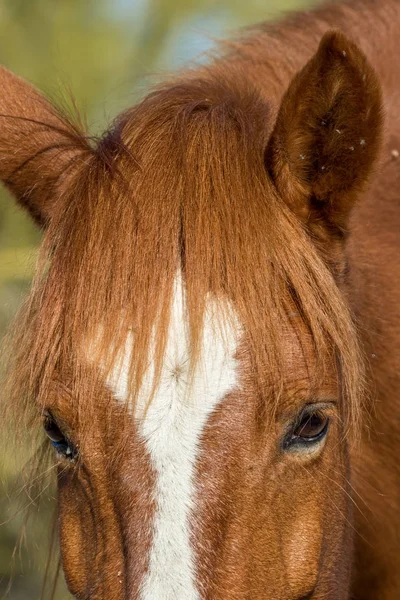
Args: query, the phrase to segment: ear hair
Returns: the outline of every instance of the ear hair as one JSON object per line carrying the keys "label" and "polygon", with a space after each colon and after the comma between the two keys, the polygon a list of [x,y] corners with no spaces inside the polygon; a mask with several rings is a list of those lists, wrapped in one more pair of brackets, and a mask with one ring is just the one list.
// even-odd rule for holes
{"label": "ear hair", "polygon": [[56,203],[60,187],[70,173],[78,158],[91,151],[86,136],[64,116],[30,84],[0,66],[0,178],[14,195],[19,203],[27,210],[38,225],[45,226],[50,219]]}

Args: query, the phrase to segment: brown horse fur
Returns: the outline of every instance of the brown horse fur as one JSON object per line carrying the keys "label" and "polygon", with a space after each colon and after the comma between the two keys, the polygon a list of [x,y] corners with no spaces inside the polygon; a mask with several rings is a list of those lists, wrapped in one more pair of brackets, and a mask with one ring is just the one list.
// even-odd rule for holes
{"label": "brown horse fur", "polygon": [[[173,281],[180,269],[186,288],[191,345],[190,364],[192,372],[199,357],[206,298],[227,299],[223,322],[238,320],[244,333],[237,352],[241,385],[224,399],[207,423],[196,468],[196,499],[190,525],[200,597],[210,600],[288,600],[323,599],[394,600],[400,597],[400,483],[397,453],[399,446],[399,295],[397,254],[400,242],[399,163],[400,135],[397,55],[400,26],[399,0],[356,0],[293,16],[282,23],[259,26],[237,41],[227,42],[208,66],[189,70],[159,86],[138,105],[122,114],[96,146],[33,88],[3,69],[0,74],[0,177],[44,230],[42,254],[32,292],[16,324],[7,396],[17,419],[26,411],[37,428],[46,408],[79,449],[76,465],[60,460],[59,497],[61,547],[67,582],[76,598],[119,600],[140,598],[140,584],[149,566],[156,473],[128,409],[116,403],[104,382],[125,342],[128,329],[136,331],[128,377],[133,405],[145,374],[154,335],[155,391],[163,362],[169,322]],[[294,422],[307,403],[324,401],[331,424],[326,444],[318,456],[283,452],[280,441],[286,426]],[[95,351],[90,362],[84,359],[88,347]],[[386,115],[386,131],[382,132],[383,108]]]}

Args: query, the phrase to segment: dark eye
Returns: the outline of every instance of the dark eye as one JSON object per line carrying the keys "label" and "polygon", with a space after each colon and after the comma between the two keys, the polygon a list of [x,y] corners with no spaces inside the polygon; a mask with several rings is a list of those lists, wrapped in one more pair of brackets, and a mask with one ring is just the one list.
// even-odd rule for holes
{"label": "dark eye", "polygon": [[57,453],[61,456],[68,459],[72,460],[77,456],[77,451],[67,438],[62,432],[57,424],[53,418],[50,414],[45,414],[44,427],[46,433]]}
{"label": "dark eye", "polygon": [[316,443],[324,438],[328,430],[329,424],[329,418],[321,411],[306,411],[301,416],[295,427],[287,437],[284,444],[285,448]]}

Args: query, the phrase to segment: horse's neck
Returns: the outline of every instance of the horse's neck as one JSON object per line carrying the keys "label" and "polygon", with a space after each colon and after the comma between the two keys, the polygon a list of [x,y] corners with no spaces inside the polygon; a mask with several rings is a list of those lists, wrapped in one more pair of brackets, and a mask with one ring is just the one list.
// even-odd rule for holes
{"label": "horse's neck", "polygon": [[[393,59],[397,55],[400,36],[400,0],[348,0],[333,4],[329,3],[317,10],[295,14],[275,24],[266,23],[256,26],[247,36],[235,43],[234,49],[229,51],[223,62],[227,62],[233,78],[244,77],[257,87],[261,94],[273,104],[279,102],[294,74],[300,70],[316,50],[322,36],[328,29],[339,29],[355,41],[363,50],[381,78],[383,89],[392,90],[397,87],[400,74],[400,62]],[[220,68],[221,59],[216,62],[216,69]]]}

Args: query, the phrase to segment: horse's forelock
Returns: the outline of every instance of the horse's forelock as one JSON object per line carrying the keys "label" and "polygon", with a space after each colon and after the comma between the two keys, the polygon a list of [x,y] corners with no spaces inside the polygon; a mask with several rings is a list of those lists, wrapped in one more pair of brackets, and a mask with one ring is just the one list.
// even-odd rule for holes
{"label": "horse's forelock", "polygon": [[100,352],[109,358],[108,371],[125,343],[128,327],[135,331],[128,375],[132,391],[138,390],[148,365],[149,349],[156,323],[154,360],[156,373],[160,373],[167,339],[173,283],[180,269],[186,286],[192,369],[198,360],[207,295],[228,299],[248,336],[254,367],[262,389],[266,368],[273,379],[276,399],[283,385],[281,330],[293,308],[299,312],[312,336],[317,355],[322,361],[327,350],[336,352],[341,361],[348,422],[357,420],[362,369],[352,320],[329,271],[292,212],[277,197],[265,170],[263,155],[268,130],[272,127],[269,108],[246,83],[231,85],[228,80],[218,81],[209,74],[207,78],[182,82],[158,90],[133,109],[122,115],[102,141],[73,187],[65,194],[63,211],[49,226],[43,248],[44,260],[16,336],[17,343],[12,396],[20,401],[21,388],[26,399],[48,387],[55,370],[68,363],[78,396],[83,377],[75,351],[85,340],[98,336],[100,322],[103,331]]}

